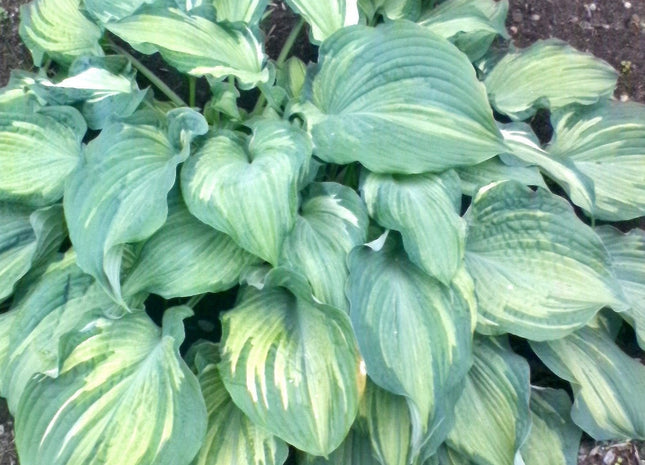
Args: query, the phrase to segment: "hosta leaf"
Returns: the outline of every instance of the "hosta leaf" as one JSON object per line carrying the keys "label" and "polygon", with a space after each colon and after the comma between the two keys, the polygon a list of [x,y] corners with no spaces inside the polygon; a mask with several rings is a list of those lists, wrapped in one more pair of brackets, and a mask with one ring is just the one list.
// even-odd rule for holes
{"label": "hosta leaf", "polygon": [[211,0],[216,10],[217,21],[225,21],[234,22],[241,21],[253,26],[258,25],[269,3],[269,0]]}
{"label": "hosta leaf", "polygon": [[447,41],[417,25],[406,21],[398,21],[373,28],[358,26],[344,29],[321,45],[319,64],[309,74],[303,94],[303,103],[292,109],[303,113],[314,142],[316,155],[325,161],[342,164],[358,161],[372,171],[379,173],[406,173],[441,172],[448,168],[479,163],[503,151],[501,141],[484,90],[467,58]]}
{"label": "hosta leaf", "polygon": [[[8,311],[10,312],[0,313],[0,369],[2,373],[5,373],[4,367],[10,354],[9,350],[11,329],[17,313],[14,311]],[[0,377],[0,397],[7,397],[6,389],[3,381]]]}
{"label": "hosta leaf", "polygon": [[64,258],[51,264],[40,278],[30,286],[27,292],[14,307],[14,322],[7,336],[9,343],[9,354],[4,365],[0,365],[2,376],[0,383],[4,391],[3,397],[7,397],[10,410],[15,413],[23,390],[32,376],[38,373],[46,373],[51,376],[56,377],[60,361],[58,356],[60,339],[68,332],[78,327],[83,321],[87,323],[89,318],[100,316],[103,306],[109,304],[109,299],[98,286],[93,285],[94,279],[83,272],[76,264],[74,253],[68,253]]}
{"label": "hosta leaf", "polygon": [[465,237],[465,223],[460,216],[461,200],[461,192],[459,178],[455,172],[451,170],[438,175],[430,173],[404,176],[394,175],[382,175],[371,173],[364,177],[361,187],[362,196],[367,205],[370,216],[385,228],[397,230],[401,233],[405,249],[411,261],[428,273],[448,286],[463,260]]}
{"label": "hosta leaf", "polygon": [[330,0],[322,2],[318,0],[286,0],[286,3],[295,11],[304,17],[311,27],[312,38],[313,42],[317,44],[323,41],[330,36],[336,31],[346,26],[358,24],[359,18],[357,0]]}
{"label": "hosta leaf", "polygon": [[[450,415],[454,405],[447,394],[456,390],[471,364],[471,311],[451,290],[426,274],[409,260],[396,232],[365,246],[353,250],[349,257],[350,276],[347,292],[350,302],[350,314],[361,352],[364,357],[368,373],[375,383],[391,392],[408,398],[414,427],[412,443],[414,456],[429,434]],[[440,443],[443,438],[432,437],[432,441]]]}
{"label": "hosta leaf", "polygon": [[237,246],[230,237],[204,224],[190,214],[179,195],[172,195],[169,199],[169,208],[168,217],[164,225],[143,244],[133,268],[124,282],[123,291],[124,295],[132,295],[142,291],[158,294],[167,299],[175,297],[183,297],[210,292],[221,292],[236,285],[243,269],[258,259]]}
{"label": "hosta leaf", "polygon": [[218,79],[231,75],[237,77],[243,87],[252,87],[269,79],[269,72],[264,66],[265,56],[257,39],[247,27],[234,27],[230,25],[217,24],[198,16],[191,16],[177,9],[168,9],[159,8],[133,15],[115,23],[110,23],[105,27],[141,52],[149,54],[159,51],[166,61],[182,72],[197,76],[207,76]]}
{"label": "hosta leaf", "polygon": [[32,87],[33,91],[50,104],[67,105],[78,104],[90,128],[95,129],[102,129],[111,118],[123,118],[131,115],[137,108],[147,93],[139,89],[135,79],[135,73],[132,69],[128,60],[120,56],[108,57],[82,57],[74,61],[69,70],[69,77],[57,83],[44,79],[37,80]]}
{"label": "hosta leaf", "polygon": [[645,230],[635,229],[625,234],[610,226],[601,226],[594,230],[599,235],[608,251],[611,258],[611,265],[630,307],[627,311],[620,315],[626,318],[634,327],[641,347],[645,347]]}
{"label": "hosta leaf", "polygon": [[292,229],[284,242],[281,264],[303,274],[308,280],[313,290],[313,294],[319,301],[347,311],[349,307],[345,294],[345,289],[348,273],[346,262],[348,253],[355,247],[365,242],[369,220],[365,206],[355,192],[350,188],[334,183],[315,183],[310,185],[304,193],[300,212]]}
{"label": "hosta leaf", "polygon": [[145,4],[153,4],[157,2],[157,0],[82,0],[85,8],[93,17],[97,18],[100,22],[105,23],[112,21],[116,21],[128,17]]}
{"label": "hosta leaf", "polygon": [[87,128],[82,116],[78,111],[70,107],[49,107],[33,113],[0,112],[0,165],[2,169],[0,180],[0,200],[18,201],[36,206],[41,206],[53,203],[62,197],[66,179],[76,166],[79,161],[81,150],[81,142]]}
{"label": "hosta leaf", "polygon": [[190,134],[203,133],[205,128],[192,128],[189,121],[185,122],[187,138],[182,145],[172,143],[170,139],[177,139],[185,136],[173,137],[173,123],[182,120],[181,116],[186,110],[178,110],[177,118],[171,120],[169,129],[170,137],[163,131],[153,126],[134,126],[118,123],[107,126],[99,136],[87,145],[82,162],[69,179],[65,189],[64,206],[71,240],[76,250],[78,263],[82,269],[93,276],[117,301],[122,303],[120,284],[120,268],[123,248],[126,243],[140,241],[149,237],[164,224],[167,214],[167,195],[174,183],[176,168],[188,155]]}
{"label": "hosta leaf", "polygon": [[588,211],[592,210],[595,200],[594,182],[582,172],[568,158],[552,155],[541,148],[537,139],[530,126],[524,123],[511,123],[502,127],[501,131],[509,153],[526,163],[537,166],[546,174],[560,185],[567,193],[573,203]]}
{"label": "hosta leaf", "polygon": [[231,236],[239,246],[273,264],[277,264],[283,240],[291,229],[296,219],[298,196],[298,182],[300,170],[310,155],[310,144],[304,133],[285,122],[279,121],[262,120],[254,126],[252,136],[224,130],[215,133],[205,141],[201,149],[184,164],[181,174],[183,196],[191,213],[203,222]]}
{"label": "hosta leaf", "polygon": [[474,363],[466,378],[465,389],[455,407],[455,425],[448,435],[447,445],[469,458],[474,465],[486,465],[512,464],[515,456],[528,434],[531,424],[529,409],[529,366],[525,359],[512,352],[505,339],[477,336],[473,347]]}
{"label": "hosta leaf", "polygon": [[212,347],[207,348],[208,353],[200,363],[205,366],[199,369],[198,378],[204,398],[208,415],[208,426],[204,442],[192,465],[282,465],[286,460],[288,453],[288,445],[281,440],[257,426],[234,404],[223,383],[217,367],[220,357],[211,357],[217,348],[215,344],[206,343]]}
{"label": "hosta leaf", "polygon": [[588,109],[578,108],[571,108],[555,113],[552,117],[554,137],[547,149],[552,156],[570,160],[579,171],[593,181],[595,201],[591,208],[585,208],[594,218],[611,221],[620,221],[645,216],[645,133],[645,105],[635,103],[609,102]]}
{"label": "hosta leaf", "polygon": [[546,388],[539,388],[533,387],[531,391],[530,404],[532,422],[531,431],[526,441],[521,448],[522,457],[526,465],[576,465],[578,461],[578,452],[582,432],[571,420],[570,416],[571,402],[566,391]]}
{"label": "hosta leaf", "polygon": [[474,196],[480,188],[493,182],[508,180],[514,180],[528,186],[532,186],[547,187],[538,169],[533,166],[515,166],[506,164],[500,158],[496,157],[479,164],[467,167],[459,168],[457,171],[461,184],[461,189],[464,195]]}
{"label": "hosta leaf", "polygon": [[373,456],[369,438],[367,434],[360,428],[355,425],[349,432],[342,444],[327,457],[319,457],[304,453],[299,456],[298,465],[381,465],[381,463]]}
{"label": "hosta leaf", "polygon": [[493,0],[450,0],[443,3],[423,14],[418,23],[427,28],[431,31],[451,41],[473,61],[477,60],[484,55],[498,34],[508,40],[509,36],[505,27],[505,22],[509,7],[508,0],[497,1]]}
{"label": "hosta leaf", "polygon": [[77,57],[83,55],[104,55],[99,43],[102,33],[101,29],[84,15],[80,8],[81,0],[37,0],[21,7],[20,36],[30,50],[35,66],[43,65],[45,55],[64,64],[69,64]]}
{"label": "hosta leaf", "polygon": [[578,51],[565,42],[555,39],[538,41],[529,47],[509,54],[500,61],[486,77],[485,82],[492,107],[515,120],[527,119],[539,108],[557,109],[573,103],[578,103],[587,105],[595,103],[600,99],[611,96],[616,85],[617,73],[609,64],[591,55]]}
{"label": "hosta leaf", "polygon": [[247,289],[238,305],[222,316],[222,361],[220,369],[225,386],[240,409],[256,424],[305,452],[315,455],[327,455],[340,445],[354,421],[358,407],[359,393],[365,376],[359,372],[359,357],[350,321],[343,311],[296,297],[284,288],[273,287],[258,291],[252,288]]}
{"label": "hosta leaf", "polygon": [[305,80],[307,66],[303,61],[296,57],[290,57],[282,66],[277,69],[276,80],[276,85],[284,88],[290,98],[296,99],[300,97]]}
{"label": "hosta leaf", "polygon": [[632,359],[621,350],[604,330],[590,327],[585,327],[562,339],[538,343],[531,343],[532,348],[545,365],[559,377],[571,382],[575,399],[571,414],[573,421],[596,440],[613,439],[645,439],[645,399],[642,394],[645,390],[645,367],[637,360]]}
{"label": "hosta leaf", "polygon": [[565,200],[541,188],[535,191],[512,181],[490,184],[478,192],[467,215],[468,229],[465,260],[468,270],[474,279],[479,313],[499,329],[534,340],[557,339],[587,324],[601,307],[610,306],[624,311],[626,305],[621,290],[610,268],[609,256],[599,237],[575,216],[574,211]]}
{"label": "hosta leaf", "polygon": [[22,277],[35,265],[40,263],[56,252],[66,235],[64,219],[60,206],[54,206],[34,211],[22,205],[8,202],[0,202],[0,301],[11,295],[15,284]]}
{"label": "hosta leaf", "polygon": [[127,315],[117,320],[100,318],[69,337],[67,343],[73,346],[56,379],[41,374],[30,381],[21,399],[16,416],[16,443],[22,465],[74,465],[103,463],[173,465],[187,465],[197,453],[206,429],[206,410],[197,380],[179,356],[179,347],[184,338],[182,319],[192,313],[187,307],[175,307],[165,312],[161,331],[143,311]]}
{"label": "hosta leaf", "polygon": [[391,20],[404,19],[416,20],[420,14],[421,8],[421,0],[358,0],[358,4],[360,9],[370,20],[378,14],[380,14]]}

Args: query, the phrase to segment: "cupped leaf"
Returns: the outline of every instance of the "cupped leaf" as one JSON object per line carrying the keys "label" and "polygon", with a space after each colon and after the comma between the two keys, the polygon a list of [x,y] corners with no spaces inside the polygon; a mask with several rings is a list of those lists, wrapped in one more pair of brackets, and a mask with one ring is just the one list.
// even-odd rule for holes
{"label": "cupped leaf", "polygon": [[645,216],[645,135],[645,105],[631,102],[610,102],[589,108],[571,107],[552,114],[552,124],[554,128],[554,136],[547,149],[552,156],[572,161],[576,169],[593,181],[595,200],[591,208],[585,208],[594,218],[611,221],[620,221]]}
{"label": "cupped leaf", "polygon": [[68,65],[76,58],[83,55],[90,55],[103,56],[103,51],[99,44],[102,33],[101,29],[81,12],[81,0],[37,0],[21,7],[20,36],[30,50],[35,66],[41,66],[46,56]]}
{"label": "cupped leaf", "polygon": [[571,401],[568,394],[562,390],[532,387],[530,399],[530,405],[532,424],[530,433],[526,441],[521,448],[521,454],[525,465],[576,465],[578,461],[578,453],[582,431],[572,422],[570,417]]}
{"label": "cupped leaf", "polygon": [[504,331],[534,340],[544,340],[562,337],[587,324],[601,307],[610,306],[619,310],[626,310],[626,304],[621,289],[612,272],[609,256],[602,242],[592,229],[580,221],[569,204],[563,199],[541,188],[534,191],[516,182],[509,181],[489,185],[480,190],[467,214],[468,228],[465,262],[475,284],[479,313],[494,326]]}
{"label": "cupped leaf", "polygon": [[282,243],[294,224],[297,212],[299,174],[310,155],[310,143],[303,132],[282,121],[261,120],[254,125],[252,136],[225,130],[216,132],[204,142],[203,146],[184,164],[181,174],[181,183],[183,196],[191,213],[203,222],[231,236],[238,245],[272,264],[277,266]]}
{"label": "cupped leaf", "polygon": [[296,12],[304,17],[311,27],[312,41],[317,44],[321,43],[336,31],[346,26],[358,24],[359,17],[357,0],[329,0],[322,2],[318,0],[286,0],[286,3]]}
{"label": "cupped leaf", "polygon": [[546,366],[558,376],[571,383],[575,398],[571,414],[572,420],[588,434],[597,440],[612,439],[645,439],[645,399],[642,395],[645,390],[645,367],[637,360],[632,359],[619,348],[604,329],[587,326],[562,339],[540,343],[532,342],[531,347]]}
{"label": "cupped leaf", "polygon": [[537,167],[533,166],[524,166],[510,165],[502,161],[498,156],[479,164],[467,167],[456,169],[460,180],[461,190],[463,194],[473,197],[480,188],[493,182],[509,180],[514,180],[528,186],[547,187]]}
{"label": "cupped leaf", "polygon": [[449,392],[459,392],[459,386],[471,364],[471,344],[472,338],[470,309],[453,291],[425,273],[408,259],[396,232],[365,246],[353,250],[348,259],[350,275],[347,293],[350,303],[350,314],[361,352],[365,359],[367,372],[376,384],[391,392],[408,398],[414,428],[412,442],[412,456],[417,455],[425,440],[437,445],[444,439],[436,428],[450,417],[454,404]]}
{"label": "cupped leaf", "polygon": [[[87,145],[83,159],[66,184],[64,206],[72,243],[76,249],[79,266],[94,277],[118,302],[123,303],[120,284],[120,268],[123,248],[126,243],[142,241],[150,236],[165,223],[167,212],[167,195],[175,181],[176,166],[188,156],[190,138],[183,141],[189,143],[176,147],[165,132],[156,127],[115,123],[105,128],[98,137]],[[193,134],[190,121],[186,121],[188,134]],[[182,118],[172,118],[169,131],[174,133],[172,122]]]}
{"label": "cupped leaf", "polygon": [[513,353],[505,339],[477,336],[473,347],[474,363],[466,378],[465,388],[455,407],[455,425],[448,435],[446,445],[468,458],[473,465],[488,465],[511,464],[528,434],[531,426],[531,419],[529,409],[529,366],[525,359]]}
{"label": "cupped leaf", "polygon": [[299,456],[298,465],[382,465],[373,455],[368,435],[359,427],[355,425],[349,432],[341,445],[326,458],[303,453]]}
{"label": "cupped leaf", "polygon": [[611,260],[611,265],[630,307],[627,311],[621,314],[635,328],[640,347],[645,348],[645,230],[635,229],[625,234],[610,226],[602,226],[595,229],[609,253]]}
{"label": "cupped leaf", "polygon": [[81,152],[81,143],[87,127],[80,113],[73,108],[61,106],[45,108],[33,113],[0,112],[0,164],[2,171],[0,178],[0,200],[17,201],[35,206],[41,206],[51,204],[60,199],[63,194],[65,180],[78,164]]}
{"label": "cupped leaf", "polygon": [[358,0],[358,5],[362,13],[366,15],[368,19],[368,23],[375,18],[379,14],[391,20],[404,19],[416,20],[421,12],[421,0]]}
{"label": "cupped leaf", "polygon": [[222,362],[220,366],[223,382],[237,406],[256,424],[307,453],[326,456],[340,445],[356,417],[361,386],[364,382],[364,376],[359,369],[359,356],[349,318],[343,311],[296,297],[284,288],[273,287],[258,291],[252,288],[247,289],[238,305],[222,316]]}
{"label": "cupped leaf", "polygon": [[498,35],[506,39],[510,37],[506,31],[505,24],[509,6],[508,0],[451,0],[442,3],[436,7],[428,10],[417,22],[431,31],[451,41],[473,61],[477,60],[483,56]]}
{"label": "cupped leaf", "polygon": [[[508,153],[526,163],[536,166],[557,183],[565,190],[574,204],[588,211],[592,211],[595,201],[595,195],[594,182],[580,170],[576,166],[572,161],[565,157],[553,155],[542,149],[536,136],[528,124],[522,123],[512,123],[502,126],[501,130]],[[508,160],[508,154],[502,155]]]}
{"label": "cupped leaf", "polygon": [[66,230],[61,206],[54,206],[34,211],[20,204],[5,202],[0,202],[0,301],[11,295],[17,281],[21,278],[34,266],[43,262],[56,252],[66,235]]}
{"label": "cupped leaf", "polygon": [[101,129],[113,118],[124,118],[131,115],[137,108],[147,93],[139,89],[135,79],[136,72],[132,69],[129,61],[122,56],[96,57],[89,57],[85,56],[74,61],[69,70],[69,77],[57,83],[44,79],[37,80],[32,88],[36,94],[50,104],[65,105],[77,104],[86,120],[89,127],[93,129]]}
{"label": "cupped leaf", "polygon": [[228,236],[204,224],[190,214],[179,195],[171,195],[169,199],[169,208],[168,217],[164,225],[143,244],[132,269],[125,280],[123,287],[123,295],[132,295],[144,291],[160,295],[167,299],[175,297],[185,297],[210,292],[216,293],[226,290],[236,285],[243,269],[259,260],[256,257],[243,250]]}
{"label": "cupped leaf", "polygon": [[347,311],[349,307],[345,293],[348,272],[346,262],[348,253],[355,247],[365,242],[369,220],[365,206],[356,193],[348,187],[335,183],[312,183],[304,193],[300,212],[293,228],[283,244],[281,264],[303,274],[308,280],[313,290],[313,294],[319,301]]}
{"label": "cupped leaf", "polygon": [[88,13],[103,23],[107,23],[113,21],[117,21],[131,15],[141,7],[146,4],[154,4],[158,0],[82,0],[84,6]]}
{"label": "cupped leaf", "polygon": [[463,260],[466,232],[465,223],[460,216],[461,200],[461,192],[459,178],[455,171],[451,170],[437,175],[431,173],[404,176],[396,175],[382,175],[370,173],[363,178],[361,185],[362,196],[367,205],[370,216],[385,228],[397,230],[401,233],[405,249],[411,261],[444,284],[449,285]]}
{"label": "cupped leaf", "polygon": [[212,0],[216,13],[217,21],[239,22],[238,21],[244,22],[252,26],[258,25],[269,3],[269,0]]}
{"label": "cupped leaf", "polygon": [[479,163],[503,151],[501,139],[483,88],[467,58],[446,40],[411,22],[397,21],[374,28],[359,26],[343,29],[321,45],[319,65],[309,73],[303,94],[303,102],[291,110],[303,113],[314,142],[316,155],[325,161],[342,164],[358,161],[375,173],[405,173],[441,172],[448,168]]}
{"label": "cupped leaf", "polygon": [[237,77],[243,87],[252,87],[269,79],[269,72],[264,66],[265,56],[257,39],[248,27],[217,24],[199,16],[192,16],[173,8],[155,8],[106,25],[108,29],[142,53],[150,54],[159,51],[166,61],[182,72],[197,76],[208,76],[218,79],[231,75]]}
{"label": "cupped leaf", "polygon": [[548,39],[537,42],[525,49],[509,54],[500,61],[486,77],[485,82],[492,107],[515,120],[527,119],[539,108],[557,109],[573,103],[588,105],[595,103],[599,100],[611,96],[616,85],[617,73],[609,64],[591,55],[578,51],[565,42],[555,39]]}
{"label": "cupped leaf", "polygon": [[104,306],[111,301],[98,286],[93,285],[94,279],[82,271],[76,264],[75,254],[71,251],[62,259],[51,264],[37,281],[30,286],[27,292],[13,308],[14,322],[7,334],[9,353],[5,364],[0,364],[0,384],[3,396],[7,398],[10,411],[15,413],[22,393],[32,376],[39,373],[45,373],[55,378],[59,367],[59,344],[61,337],[74,329],[78,329],[90,319],[100,316]]}
{"label": "cupped leaf", "polygon": [[182,319],[193,313],[186,307],[175,307],[165,312],[162,331],[142,312],[127,315],[117,320],[97,319],[63,341],[63,347],[71,347],[56,379],[41,374],[30,381],[21,399],[16,415],[16,442],[22,464],[78,465],[92,463],[103,463],[173,465],[188,465],[199,449],[206,430],[206,410],[197,379],[179,356],[179,347],[184,338]]}
{"label": "cupped leaf", "polygon": [[208,425],[206,435],[202,446],[192,465],[282,465],[286,460],[288,453],[288,445],[281,440],[257,426],[234,404],[223,383],[217,365],[219,361],[219,356],[213,357],[220,352],[215,344],[206,343],[207,347],[200,347],[200,353],[196,357],[201,357],[198,378],[208,413]]}

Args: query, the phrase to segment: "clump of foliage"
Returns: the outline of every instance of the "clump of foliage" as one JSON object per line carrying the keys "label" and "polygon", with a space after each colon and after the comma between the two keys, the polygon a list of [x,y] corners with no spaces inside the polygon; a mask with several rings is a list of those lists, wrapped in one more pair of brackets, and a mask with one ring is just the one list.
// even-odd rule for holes
{"label": "clump of foliage", "polygon": [[[451,465],[574,464],[582,430],[597,439],[645,438],[645,367],[625,353],[616,339],[623,322],[633,327],[641,345],[645,339],[645,233],[638,229],[625,233],[605,223],[632,220],[645,213],[645,107],[611,100],[617,74],[608,64],[554,39],[521,50],[508,45],[505,27],[507,0],[286,0],[301,19],[276,62],[263,52],[263,19],[276,7],[265,0],[37,0],[22,9],[21,34],[40,72],[15,72],[0,96],[0,389],[16,419],[16,441],[22,465],[136,464],[140,465],[235,464]],[[190,80],[189,97],[177,95],[126,50],[124,42],[141,54],[157,54]],[[288,53],[303,23],[318,51],[318,61],[307,65]],[[551,139],[539,141],[530,124],[538,110],[548,110],[553,131]],[[530,380],[539,365],[570,385],[572,394]],[[195,81],[205,76],[212,94],[202,110],[195,107]],[[211,336],[198,341],[183,325],[196,312]],[[259,97],[253,111],[237,105],[253,88]],[[159,328],[150,315],[151,306],[165,308]],[[139,86],[137,70],[156,90]],[[218,315],[222,300],[236,300]]]}

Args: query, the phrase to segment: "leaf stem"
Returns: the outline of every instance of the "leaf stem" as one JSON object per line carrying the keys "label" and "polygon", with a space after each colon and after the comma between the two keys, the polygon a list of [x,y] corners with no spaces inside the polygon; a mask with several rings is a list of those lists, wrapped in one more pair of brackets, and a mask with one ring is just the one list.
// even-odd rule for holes
{"label": "leaf stem", "polygon": [[192,309],[194,309],[197,304],[206,296],[205,292],[204,294],[201,294],[193,296],[189,299],[185,305],[191,308]]}
{"label": "leaf stem", "polygon": [[112,41],[108,39],[108,46],[118,53],[126,57],[131,62],[132,66],[136,69],[145,77],[173,103],[177,106],[188,106],[187,103],[147,67],[123,48],[119,46]]}
{"label": "leaf stem", "polygon": [[196,106],[196,77],[194,76],[190,76],[189,74],[188,78],[189,94],[189,102],[188,102],[190,107],[193,108]]}

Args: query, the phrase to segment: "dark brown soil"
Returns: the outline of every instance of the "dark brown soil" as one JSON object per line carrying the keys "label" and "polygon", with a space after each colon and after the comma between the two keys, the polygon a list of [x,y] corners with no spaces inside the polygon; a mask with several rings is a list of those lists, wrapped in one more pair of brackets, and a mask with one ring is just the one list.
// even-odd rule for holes
{"label": "dark brown soil", "polygon": [[[620,79],[615,98],[645,102],[645,0],[510,0],[510,10],[507,25],[517,46],[524,47],[539,39],[556,37],[567,41],[580,50],[590,52],[606,60],[620,72]],[[31,56],[18,37],[19,6],[29,0],[0,0],[0,59],[0,88],[8,82],[10,70],[15,68],[30,69],[32,65]],[[642,442],[601,443],[585,440],[580,450],[579,465],[645,465],[645,448]],[[296,18],[279,0],[271,3],[274,9],[271,22],[267,27],[266,50],[270,57],[276,58]],[[6,409],[6,404],[0,398],[0,465],[17,465],[17,460],[13,443],[13,422]],[[304,40],[308,28],[303,28],[299,42],[294,49],[294,53],[306,62],[315,60],[315,49]],[[160,74],[165,80],[167,72],[169,84],[183,95],[185,82],[176,81],[172,83],[172,70],[161,70]]]}

